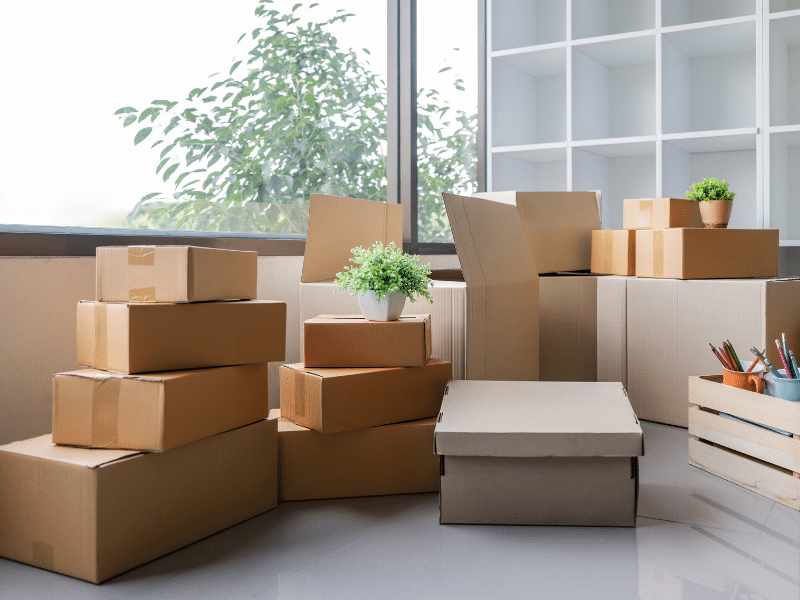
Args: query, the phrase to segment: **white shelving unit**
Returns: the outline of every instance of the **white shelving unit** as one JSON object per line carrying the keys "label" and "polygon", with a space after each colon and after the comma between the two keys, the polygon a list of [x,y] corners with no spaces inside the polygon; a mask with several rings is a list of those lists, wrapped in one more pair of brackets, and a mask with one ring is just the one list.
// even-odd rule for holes
{"label": "white shelving unit", "polygon": [[737,193],[731,227],[779,227],[783,246],[800,246],[800,198],[791,199],[800,192],[800,0],[487,0],[488,190],[602,190],[602,226],[620,228],[624,197],[683,196],[692,182],[707,177],[726,178]]}

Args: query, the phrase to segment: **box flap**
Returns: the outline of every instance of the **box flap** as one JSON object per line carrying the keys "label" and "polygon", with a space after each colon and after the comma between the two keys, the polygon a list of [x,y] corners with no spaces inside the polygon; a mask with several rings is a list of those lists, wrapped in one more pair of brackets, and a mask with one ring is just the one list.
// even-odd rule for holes
{"label": "box flap", "polygon": [[640,456],[643,452],[643,433],[622,385],[615,382],[521,382],[450,381],[446,390],[435,433],[436,450],[438,454],[463,456],[528,457],[562,456],[567,457],[590,456]]}
{"label": "box flap", "polygon": [[[325,379],[345,377],[383,371],[405,369],[405,367],[358,368],[306,368],[303,363],[295,363],[293,364],[285,364],[281,365],[281,369],[290,369],[302,373],[318,377]],[[427,363],[428,367],[441,363],[448,362],[435,358],[430,358]],[[426,368],[424,367],[415,367],[418,368]]]}
{"label": "box flap", "polygon": [[97,467],[142,453],[138,451],[124,450],[95,449],[79,448],[52,444],[50,433],[45,435],[30,439],[11,443],[0,447],[0,452],[6,452],[29,456],[35,458],[93,468]]}
{"label": "box flap", "polygon": [[401,248],[403,240],[403,210],[402,205],[318,194],[311,194],[308,225],[301,283],[332,281],[346,266],[350,265],[351,249],[358,246],[366,248],[377,242],[387,244],[393,241]]}
{"label": "box flap", "polygon": [[[314,318],[308,319],[304,322],[319,323],[337,323],[343,321],[351,322],[352,321],[357,321],[365,323],[382,323],[368,320],[362,315],[345,315],[323,314]],[[403,314],[396,320],[401,321],[412,321],[425,322],[426,320],[430,320],[431,316],[430,314]]]}

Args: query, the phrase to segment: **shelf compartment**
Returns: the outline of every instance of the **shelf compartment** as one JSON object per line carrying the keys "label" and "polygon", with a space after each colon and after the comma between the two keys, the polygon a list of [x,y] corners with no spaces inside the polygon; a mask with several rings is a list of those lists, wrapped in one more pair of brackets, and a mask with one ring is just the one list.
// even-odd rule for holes
{"label": "shelf compartment", "polygon": [[674,134],[663,134],[662,139],[672,145],[686,152],[694,153],[703,152],[716,152],[746,150],[755,150],[758,131],[756,127],[727,130],[705,131]]}
{"label": "shelf compartment", "polygon": [[573,147],[602,156],[610,158],[638,156],[649,156],[655,154],[655,148],[656,136],[637,136],[639,137],[622,138],[618,138],[611,141],[606,139],[596,140],[587,140],[573,143]]}
{"label": "shelf compartment", "polygon": [[572,0],[572,39],[588,38],[637,31],[655,29],[655,3],[651,0]]}
{"label": "shelf compartment", "polygon": [[662,29],[662,34],[687,57],[693,58],[734,54],[754,51],[756,39],[756,16],[748,16],[739,18],[667,28]]}
{"label": "shelf compartment", "polygon": [[797,196],[800,191],[800,131],[785,131],[777,134],[773,131],[770,135],[770,171],[769,175],[770,209],[769,220],[770,226],[779,227],[781,240],[800,240],[800,205],[797,201]]}
{"label": "shelf compartment", "polygon": [[492,50],[500,50],[566,41],[566,3],[562,0],[492,0]]}
{"label": "shelf compartment", "polygon": [[770,120],[771,125],[787,125],[800,123],[800,14],[783,18],[770,20],[769,50]]}
{"label": "shelf compartment", "polygon": [[800,11],[800,0],[768,0],[769,4],[770,18],[781,16],[778,13],[786,11],[792,12],[796,11]]}
{"label": "shelf compartment", "polygon": [[573,99],[573,140],[589,140],[654,135],[656,127],[655,100],[655,34],[626,36],[616,39],[574,45],[572,55]]}
{"label": "shelf compartment", "polygon": [[662,26],[665,27],[752,15],[756,15],[756,0],[670,0],[662,2]]}
{"label": "shelf compartment", "polygon": [[565,144],[546,144],[504,149],[493,149],[491,154],[492,170],[490,189],[494,191],[516,190],[535,191],[567,191],[567,148]]}

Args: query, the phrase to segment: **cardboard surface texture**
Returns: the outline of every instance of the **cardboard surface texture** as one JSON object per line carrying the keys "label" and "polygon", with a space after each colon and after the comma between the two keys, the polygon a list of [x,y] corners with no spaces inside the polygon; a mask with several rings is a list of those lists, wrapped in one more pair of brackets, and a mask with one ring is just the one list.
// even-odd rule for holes
{"label": "cardboard surface texture", "polygon": [[372,369],[307,369],[301,364],[283,365],[280,369],[280,399],[281,415],[302,426],[324,433],[331,433],[434,417],[438,414],[447,381],[452,378],[452,365],[448,362],[432,358],[425,367]]}
{"label": "cardboard surface texture", "polygon": [[437,492],[439,484],[439,461],[433,450],[433,436],[436,422],[435,418],[329,434],[323,434],[301,426],[280,417],[280,411],[274,408],[270,413],[270,418],[278,418],[279,468],[279,500],[284,501],[430,492]]}
{"label": "cardboard surface texture", "polygon": [[638,457],[644,453],[642,430],[620,383],[536,382],[473,382],[451,381],[448,386],[435,430],[436,452],[441,455],[440,496],[440,523],[600,525],[635,526],[638,485]]}
{"label": "cardboard surface texture", "polygon": [[591,269],[592,273],[626,276],[634,275],[636,271],[636,231],[614,230],[608,230],[594,230],[591,235],[592,254],[591,261]]}
{"label": "cardboard surface texture", "polygon": [[476,197],[516,206],[539,274],[566,271],[588,270],[590,266],[591,246],[591,231],[601,228],[599,192],[531,192],[506,191],[475,193]]}
{"label": "cardboard surface texture", "polygon": [[162,302],[186,302],[255,299],[257,292],[257,252],[184,246],[123,246],[119,247],[98,247],[96,254],[96,300],[101,301]]}
{"label": "cardboard surface texture", "polygon": [[267,362],[248,365],[149,374],[140,376],[117,374],[91,369],[55,374],[53,384],[53,443],[99,448],[117,448],[150,451],[163,451],[267,418],[268,408],[268,377]]}
{"label": "cardboard surface texture", "polygon": [[620,382],[627,388],[627,284],[629,277],[610,276],[598,278],[596,290],[597,296],[597,327],[596,331],[597,341],[596,349],[597,367],[596,380],[600,382]]}
{"label": "cardboard surface texture", "polygon": [[186,304],[79,302],[77,310],[77,362],[84,366],[127,373],[141,373],[277,361],[285,360],[286,304],[281,302],[253,300],[237,302],[217,302]]}
{"label": "cardboard surface texture", "polygon": [[118,450],[90,450],[52,445],[49,435],[0,447],[0,556],[85,580],[98,583],[275,507],[277,503],[277,420],[265,420],[188,444],[164,453],[140,453]]}
{"label": "cardboard surface texture", "polygon": [[636,277],[643,277],[677,279],[705,279],[720,278],[777,277],[779,269],[779,233],[777,229],[683,229],[643,230],[636,231]]}
{"label": "cardboard surface texture", "polygon": [[646,229],[692,228],[702,228],[703,225],[699,209],[699,202],[691,200],[675,198],[643,198],[641,199],[625,199],[623,205],[623,229],[629,230]]}
{"label": "cardboard surface texture", "polygon": [[304,321],[303,344],[304,367],[316,368],[418,367],[426,364],[431,355],[431,315],[404,315],[397,321],[384,322],[368,320],[360,315],[323,315]]}

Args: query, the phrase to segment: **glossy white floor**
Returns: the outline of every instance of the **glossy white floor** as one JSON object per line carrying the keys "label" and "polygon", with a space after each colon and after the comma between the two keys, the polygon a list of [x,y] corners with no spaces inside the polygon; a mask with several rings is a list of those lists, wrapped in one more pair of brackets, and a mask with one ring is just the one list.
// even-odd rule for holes
{"label": "glossy white floor", "polygon": [[28,599],[137,598],[200,599],[431,598],[654,599],[800,600],[800,513],[687,465],[687,430],[644,422],[646,455],[641,462],[640,516],[637,529],[473,526],[439,526],[436,494],[291,503],[97,586],[0,558],[0,598]]}

